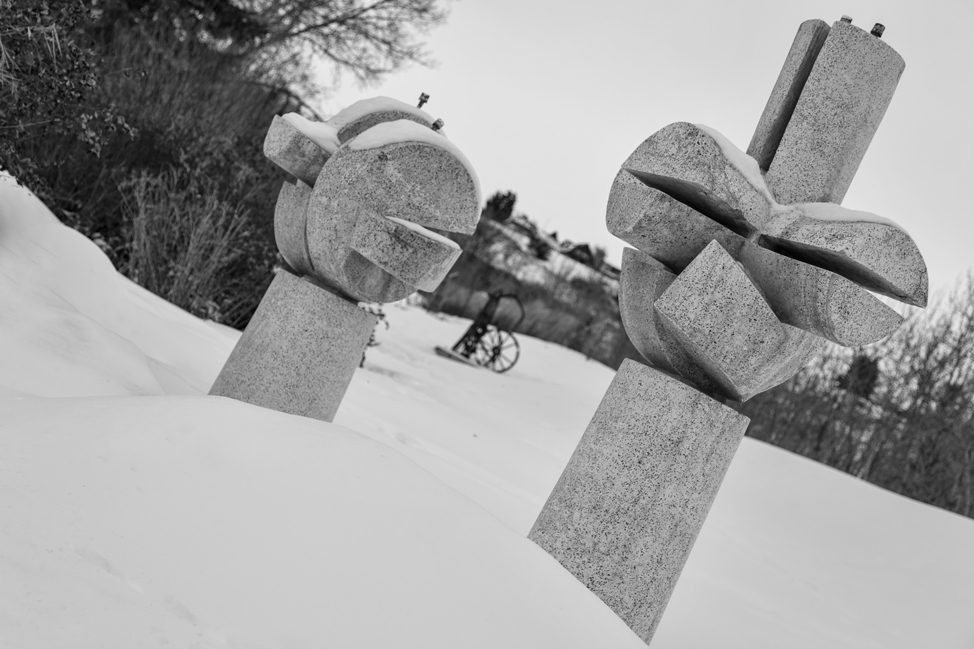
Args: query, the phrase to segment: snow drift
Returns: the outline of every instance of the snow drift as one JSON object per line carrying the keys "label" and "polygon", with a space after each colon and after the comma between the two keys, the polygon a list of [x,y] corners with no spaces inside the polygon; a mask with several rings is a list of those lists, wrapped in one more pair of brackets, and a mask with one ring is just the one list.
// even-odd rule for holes
{"label": "snow drift", "polygon": [[[573,647],[639,647],[644,645],[598,600],[525,536],[612,377],[610,370],[561,348],[522,336],[522,359],[510,374],[494,375],[435,356],[431,346],[453,343],[467,323],[401,306],[388,309],[390,326],[351,385],[335,426],[204,395],[239,334],[185,313],[119,276],[95,244],[63,226],[31,195],[5,176],[0,181],[0,647]],[[657,633],[652,647],[972,647],[974,639],[974,522],[896,496],[778,449],[745,439]]]}

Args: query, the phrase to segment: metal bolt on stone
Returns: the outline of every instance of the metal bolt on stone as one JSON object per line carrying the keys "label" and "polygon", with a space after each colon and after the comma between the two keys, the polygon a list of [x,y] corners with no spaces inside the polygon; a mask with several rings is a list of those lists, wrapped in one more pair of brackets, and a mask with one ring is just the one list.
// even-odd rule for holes
{"label": "metal bolt on stone", "polygon": [[428,102],[431,97],[425,92],[420,95],[417,107],[421,109]]}
{"label": "metal bolt on stone", "polygon": [[432,230],[473,234],[479,218],[479,184],[473,169],[460,150],[435,129],[433,119],[419,109],[385,97],[356,102],[323,124],[292,116],[274,117],[263,147],[268,159],[296,178],[283,183],[274,214],[275,240],[287,266],[280,269],[209,393],[224,396],[289,413],[332,422],[378,318],[359,304],[391,302],[405,298],[417,289],[432,291],[446,275],[462,251],[456,243]]}
{"label": "metal bolt on stone", "polygon": [[852,17],[851,17],[847,15],[843,15],[840,20],[843,22],[851,24],[853,21]]}
{"label": "metal bolt on stone", "polygon": [[872,29],[870,33],[877,38],[881,38],[885,30],[885,26],[880,23],[876,23]]}
{"label": "metal bolt on stone", "polygon": [[898,54],[844,17],[830,27],[820,20],[802,23],[746,154],[712,129],[685,123],[668,125],[644,141],[623,164],[610,189],[606,217],[609,231],[635,247],[624,251],[619,300],[624,327],[648,365],[626,360],[616,375],[529,535],[613,609],[639,636],[649,643],[749,421],[732,406],[789,379],[830,341],[853,347],[878,341],[896,330],[903,318],[871,293],[876,292],[922,307],[927,301],[927,271],[916,244],[901,228],[884,218],[838,206],[884,113],[904,65]]}
{"label": "metal bolt on stone", "polygon": [[431,127],[433,131],[438,131],[442,129],[445,125],[445,123],[443,119],[437,119],[432,125]]}

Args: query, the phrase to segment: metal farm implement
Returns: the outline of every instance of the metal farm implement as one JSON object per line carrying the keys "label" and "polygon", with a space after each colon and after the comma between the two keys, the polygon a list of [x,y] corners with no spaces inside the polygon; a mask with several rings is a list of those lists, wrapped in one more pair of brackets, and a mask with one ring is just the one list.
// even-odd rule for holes
{"label": "metal farm implement", "polygon": [[[515,295],[496,291],[488,294],[488,300],[461,338],[448,350],[438,346],[435,349],[438,354],[456,360],[484,367],[496,372],[501,373],[511,369],[518,360],[520,352],[518,342],[511,331],[520,325],[526,314],[519,298]],[[513,300],[520,312],[520,316],[511,328],[502,328],[494,319],[498,306],[503,299]]]}

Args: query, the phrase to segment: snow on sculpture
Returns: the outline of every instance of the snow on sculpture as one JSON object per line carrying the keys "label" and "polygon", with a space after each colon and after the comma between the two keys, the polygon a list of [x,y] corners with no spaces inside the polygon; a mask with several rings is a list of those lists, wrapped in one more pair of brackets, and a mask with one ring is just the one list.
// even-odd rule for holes
{"label": "snow on sculpture", "polygon": [[529,535],[613,609],[648,644],[749,421],[726,404],[743,401],[790,378],[829,340],[850,347],[878,341],[893,332],[903,319],[869,291],[923,307],[927,299],[927,271],[916,244],[900,227],[884,218],[839,207],[904,69],[903,59],[881,39],[882,25],[866,33],[845,17],[830,27],[818,19],[802,23],[746,154],[710,128],[677,122],[646,139],[624,163],[613,184],[607,206],[607,229],[637,248],[624,251],[619,307],[630,339],[652,367],[628,360],[622,365]]}
{"label": "snow on sculpture", "polygon": [[462,252],[457,244],[433,230],[472,234],[479,219],[480,187],[474,170],[460,150],[439,130],[443,123],[422,111],[394,100],[380,97],[355,103],[326,122],[313,122],[293,113],[273,119],[264,143],[264,155],[297,180],[284,182],[275,210],[274,224],[276,244],[289,267],[279,270],[248,326],[209,393],[295,414],[332,421],[376,322],[376,317],[358,304],[401,300],[419,289],[431,291],[438,285]]}

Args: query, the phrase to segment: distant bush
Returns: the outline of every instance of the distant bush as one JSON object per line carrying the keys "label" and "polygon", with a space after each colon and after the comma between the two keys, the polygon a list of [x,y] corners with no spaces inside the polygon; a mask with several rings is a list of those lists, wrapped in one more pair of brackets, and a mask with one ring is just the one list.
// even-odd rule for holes
{"label": "distant bush", "polygon": [[482,211],[481,217],[501,222],[505,222],[511,218],[513,214],[514,207],[516,203],[516,195],[513,191],[503,192],[498,191],[488,198]]}

